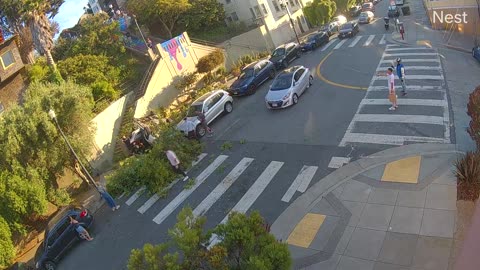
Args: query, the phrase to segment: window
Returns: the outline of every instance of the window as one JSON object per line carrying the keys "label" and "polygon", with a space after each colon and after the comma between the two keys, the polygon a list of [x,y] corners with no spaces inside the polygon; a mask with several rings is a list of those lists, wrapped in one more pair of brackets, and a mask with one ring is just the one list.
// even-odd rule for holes
{"label": "window", "polygon": [[9,50],[0,56],[0,60],[2,64],[4,70],[5,69],[6,69],[13,65],[15,62],[14,56],[11,50]]}
{"label": "window", "polygon": [[260,66],[255,66],[254,71],[255,69],[255,75],[258,75],[259,74],[261,69]]}
{"label": "window", "polygon": [[268,14],[268,11],[265,5],[263,4],[261,4],[264,14]]}
{"label": "window", "polygon": [[256,16],[254,17],[260,17],[262,14],[259,6],[257,4],[254,8]]}
{"label": "window", "polygon": [[255,17],[256,19],[256,15],[253,9],[251,8],[250,7],[250,11],[254,19]]}
{"label": "window", "polygon": [[262,70],[267,66],[268,62],[264,61],[266,62],[261,62],[259,65],[260,69]]}
{"label": "window", "polygon": [[295,6],[294,0],[290,0],[289,2],[291,7],[292,5],[292,7]]}
{"label": "window", "polygon": [[299,69],[296,73],[294,77],[294,80],[297,81],[301,78],[305,70],[303,69]]}
{"label": "window", "polygon": [[273,2],[274,7],[276,11],[276,12],[280,12],[280,8],[278,4],[277,0],[273,0],[272,2]]}
{"label": "window", "polygon": [[231,13],[231,19],[234,21],[238,21],[239,20],[238,16],[236,12],[232,12],[234,13]]}
{"label": "window", "polygon": [[218,93],[216,94],[212,97],[211,106],[212,107],[221,100],[222,96],[222,94]]}
{"label": "window", "polygon": [[295,0],[295,3],[300,6],[300,4],[298,0]]}
{"label": "window", "polygon": [[292,45],[288,45],[290,46],[287,46],[286,50],[289,51],[294,50],[292,49],[296,46]]}

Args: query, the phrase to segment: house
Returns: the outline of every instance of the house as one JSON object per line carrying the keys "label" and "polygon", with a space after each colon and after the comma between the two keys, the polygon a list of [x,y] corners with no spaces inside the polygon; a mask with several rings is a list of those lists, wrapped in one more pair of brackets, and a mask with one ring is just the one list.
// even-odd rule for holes
{"label": "house", "polygon": [[23,79],[20,72],[25,66],[21,58],[19,50],[16,42],[17,36],[12,36],[4,40],[3,41],[3,35],[0,39],[0,49],[0,112],[9,107],[10,103],[16,103],[19,101],[21,93],[24,87]]}
{"label": "house", "polygon": [[[248,26],[265,26],[274,45],[277,46],[287,41],[295,39],[295,31],[298,36],[308,31],[309,27],[302,10],[306,3],[311,2],[311,0],[217,0],[224,5],[227,24],[242,23]],[[292,22],[295,28],[293,32]]]}
{"label": "house", "polygon": [[427,11],[433,29],[450,30],[457,31],[469,35],[476,36],[480,31],[480,3],[476,0],[464,0],[460,1],[456,0],[422,0]]}

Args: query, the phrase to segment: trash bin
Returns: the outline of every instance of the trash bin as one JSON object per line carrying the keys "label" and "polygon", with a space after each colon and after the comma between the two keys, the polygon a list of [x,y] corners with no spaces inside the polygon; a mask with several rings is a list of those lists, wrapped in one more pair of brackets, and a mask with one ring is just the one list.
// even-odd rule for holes
{"label": "trash bin", "polygon": [[401,8],[402,12],[403,15],[406,16],[410,15],[410,10],[409,6],[405,6]]}

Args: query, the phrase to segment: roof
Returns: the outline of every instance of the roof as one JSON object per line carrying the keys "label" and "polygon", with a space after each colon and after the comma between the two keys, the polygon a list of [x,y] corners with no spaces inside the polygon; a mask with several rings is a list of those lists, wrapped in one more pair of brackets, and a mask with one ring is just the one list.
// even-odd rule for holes
{"label": "roof", "polygon": [[300,65],[296,65],[298,66],[293,66],[289,68],[284,70],[282,72],[281,71],[279,75],[285,75],[292,74],[297,70],[303,66]]}
{"label": "roof", "polygon": [[215,90],[210,92],[209,92],[203,95],[197,99],[192,103],[192,105],[196,104],[203,103],[203,101],[204,101],[213,94],[219,91],[220,90]]}

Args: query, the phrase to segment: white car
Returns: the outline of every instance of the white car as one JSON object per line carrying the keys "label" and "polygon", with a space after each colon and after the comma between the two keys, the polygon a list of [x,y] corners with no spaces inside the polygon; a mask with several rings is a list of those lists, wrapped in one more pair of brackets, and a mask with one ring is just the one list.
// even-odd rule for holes
{"label": "white car", "polygon": [[336,22],[338,26],[340,26],[344,24],[348,21],[346,17],[342,15],[338,15],[340,16],[337,16],[333,18],[333,22]]}
{"label": "white car", "polygon": [[268,109],[276,109],[288,107],[294,105],[298,102],[298,98],[303,94],[305,90],[311,86],[313,82],[313,77],[309,69],[303,66],[295,66],[281,72],[275,79],[272,84],[265,98],[266,105]]}
{"label": "white car", "polygon": [[177,124],[177,129],[187,134],[190,130],[190,126],[195,128],[196,134],[199,137],[203,137],[206,133],[205,128],[201,125],[197,115],[198,112],[202,112],[204,113],[207,124],[211,123],[211,122],[223,113],[228,113],[232,112],[233,108],[233,99],[226,91],[222,90],[216,90],[205,94],[196,100],[192,103],[185,118]]}

